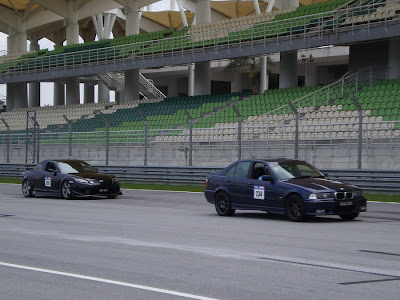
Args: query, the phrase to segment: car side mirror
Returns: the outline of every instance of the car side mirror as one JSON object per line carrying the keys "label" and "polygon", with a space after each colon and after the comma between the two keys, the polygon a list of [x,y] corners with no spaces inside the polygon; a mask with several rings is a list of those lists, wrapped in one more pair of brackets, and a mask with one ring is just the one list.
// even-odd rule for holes
{"label": "car side mirror", "polygon": [[274,181],[274,180],[272,176],[270,175],[263,175],[262,178],[263,181],[270,181],[272,184]]}

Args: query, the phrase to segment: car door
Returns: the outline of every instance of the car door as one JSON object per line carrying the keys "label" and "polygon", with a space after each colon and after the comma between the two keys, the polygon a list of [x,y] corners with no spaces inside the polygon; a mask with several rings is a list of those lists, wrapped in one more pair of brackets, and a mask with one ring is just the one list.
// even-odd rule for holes
{"label": "car door", "polygon": [[262,175],[272,175],[267,166],[264,162],[255,162],[252,166],[250,183],[252,190],[250,193],[249,201],[249,205],[250,205],[256,209],[260,209],[269,208],[275,204],[274,198],[276,197],[276,192],[274,189],[274,183],[270,181],[263,181],[261,178]]}
{"label": "car door", "polygon": [[249,180],[249,172],[251,164],[251,161],[241,161],[234,165],[227,173],[227,187],[230,192],[231,199],[232,203],[236,206],[247,206],[249,199],[249,193],[251,192]]}
{"label": "car door", "polygon": [[58,191],[59,188],[60,174],[59,170],[57,166],[56,162],[50,161],[48,161],[43,171],[42,172],[41,177],[39,180],[39,187],[41,191],[46,192],[53,192]]}

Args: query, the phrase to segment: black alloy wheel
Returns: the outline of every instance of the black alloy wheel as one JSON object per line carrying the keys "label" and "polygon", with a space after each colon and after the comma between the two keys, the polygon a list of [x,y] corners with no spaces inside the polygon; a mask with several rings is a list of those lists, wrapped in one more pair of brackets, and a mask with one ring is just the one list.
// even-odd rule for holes
{"label": "black alloy wheel", "polygon": [[70,182],[66,181],[64,181],[61,188],[61,193],[63,198],[69,200],[73,199],[73,195],[72,188]]}
{"label": "black alloy wheel", "polygon": [[26,197],[32,197],[33,195],[33,189],[31,184],[29,180],[27,179],[25,179],[22,184],[22,192],[25,198]]}
{"label": "black alloy wheel", "polygon": [[304,212],[304,201],[301,196],[294,194],[296,195],[293,195],[289,196],[286,202],[286,212],[290,220],[296,222],[301,221],[303,220],[305,215]]}
{"label": "black alloy wheel", "polygon": [[350,221],[353,220],[358,217],[359,213],[359,211],[349,214],[340,214],[339,216],[344,220]]}
{"label": "black alloy wheel", "polygon": [[218,192],[216,196],[215,207],[218,214],[218,215],[223,216],[231,216],[235,213],[235,209],[231,209],[231,202],[229,196],[224,192]]}

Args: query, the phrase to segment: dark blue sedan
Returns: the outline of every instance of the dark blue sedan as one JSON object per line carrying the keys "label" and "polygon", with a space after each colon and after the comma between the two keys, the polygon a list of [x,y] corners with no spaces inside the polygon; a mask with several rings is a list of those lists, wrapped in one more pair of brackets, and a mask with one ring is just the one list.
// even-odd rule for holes
{"label": "dark blue sedan", "polygon": [[327,179],[324,174],[308,163],[300,160],[286,159],[263,160],[259,159],[248,159],[237,161],[221,171],[207,175],[205,197],[209,203],[214,204],[217,212],[221,216],[232,216],[237,209],[250,210],[261,210],[269,213],[287,215],[291,221],[302,221],[306,215],[312,216],[319,215],[338,215],[345,220],[354,220],[361,212],[366,211],[366,200],[361,189],[355,186]]}

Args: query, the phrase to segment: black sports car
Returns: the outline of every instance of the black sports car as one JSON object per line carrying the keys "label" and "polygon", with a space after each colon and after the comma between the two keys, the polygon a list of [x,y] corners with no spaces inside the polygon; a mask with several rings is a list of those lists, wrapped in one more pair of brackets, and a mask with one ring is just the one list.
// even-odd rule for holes
{"label": "black sports car", "polygon": [[22,192],[25,197],[31,197],[34,195],[42,194],[60,196],[66,199],[72,199],[78,196],[106,196],[111,199],[120,194],[120,185],[117,177],[110,175],[98,173],[97,169],[85,162],[80,160],[44,160],[37,165],[33,170],[28,170],[22,173]]}
{"label": "black sports car", "polygon": [[310,164],[300,160],[278,159],[272,160],[249,159],[237,161],[220,172],[207,175],[205,197],[208,202],[214,204],[218,214],[222,216],[233,215],[236,209],[253,210],[262,210],[271,213],[287,215],[291,221],[300,221],[307,215],[339,215],[342,219],[351,220],[357,217],[359,213],[366,210],[367,203],[362,191],[358,187],[327,179],[323,174]]}

